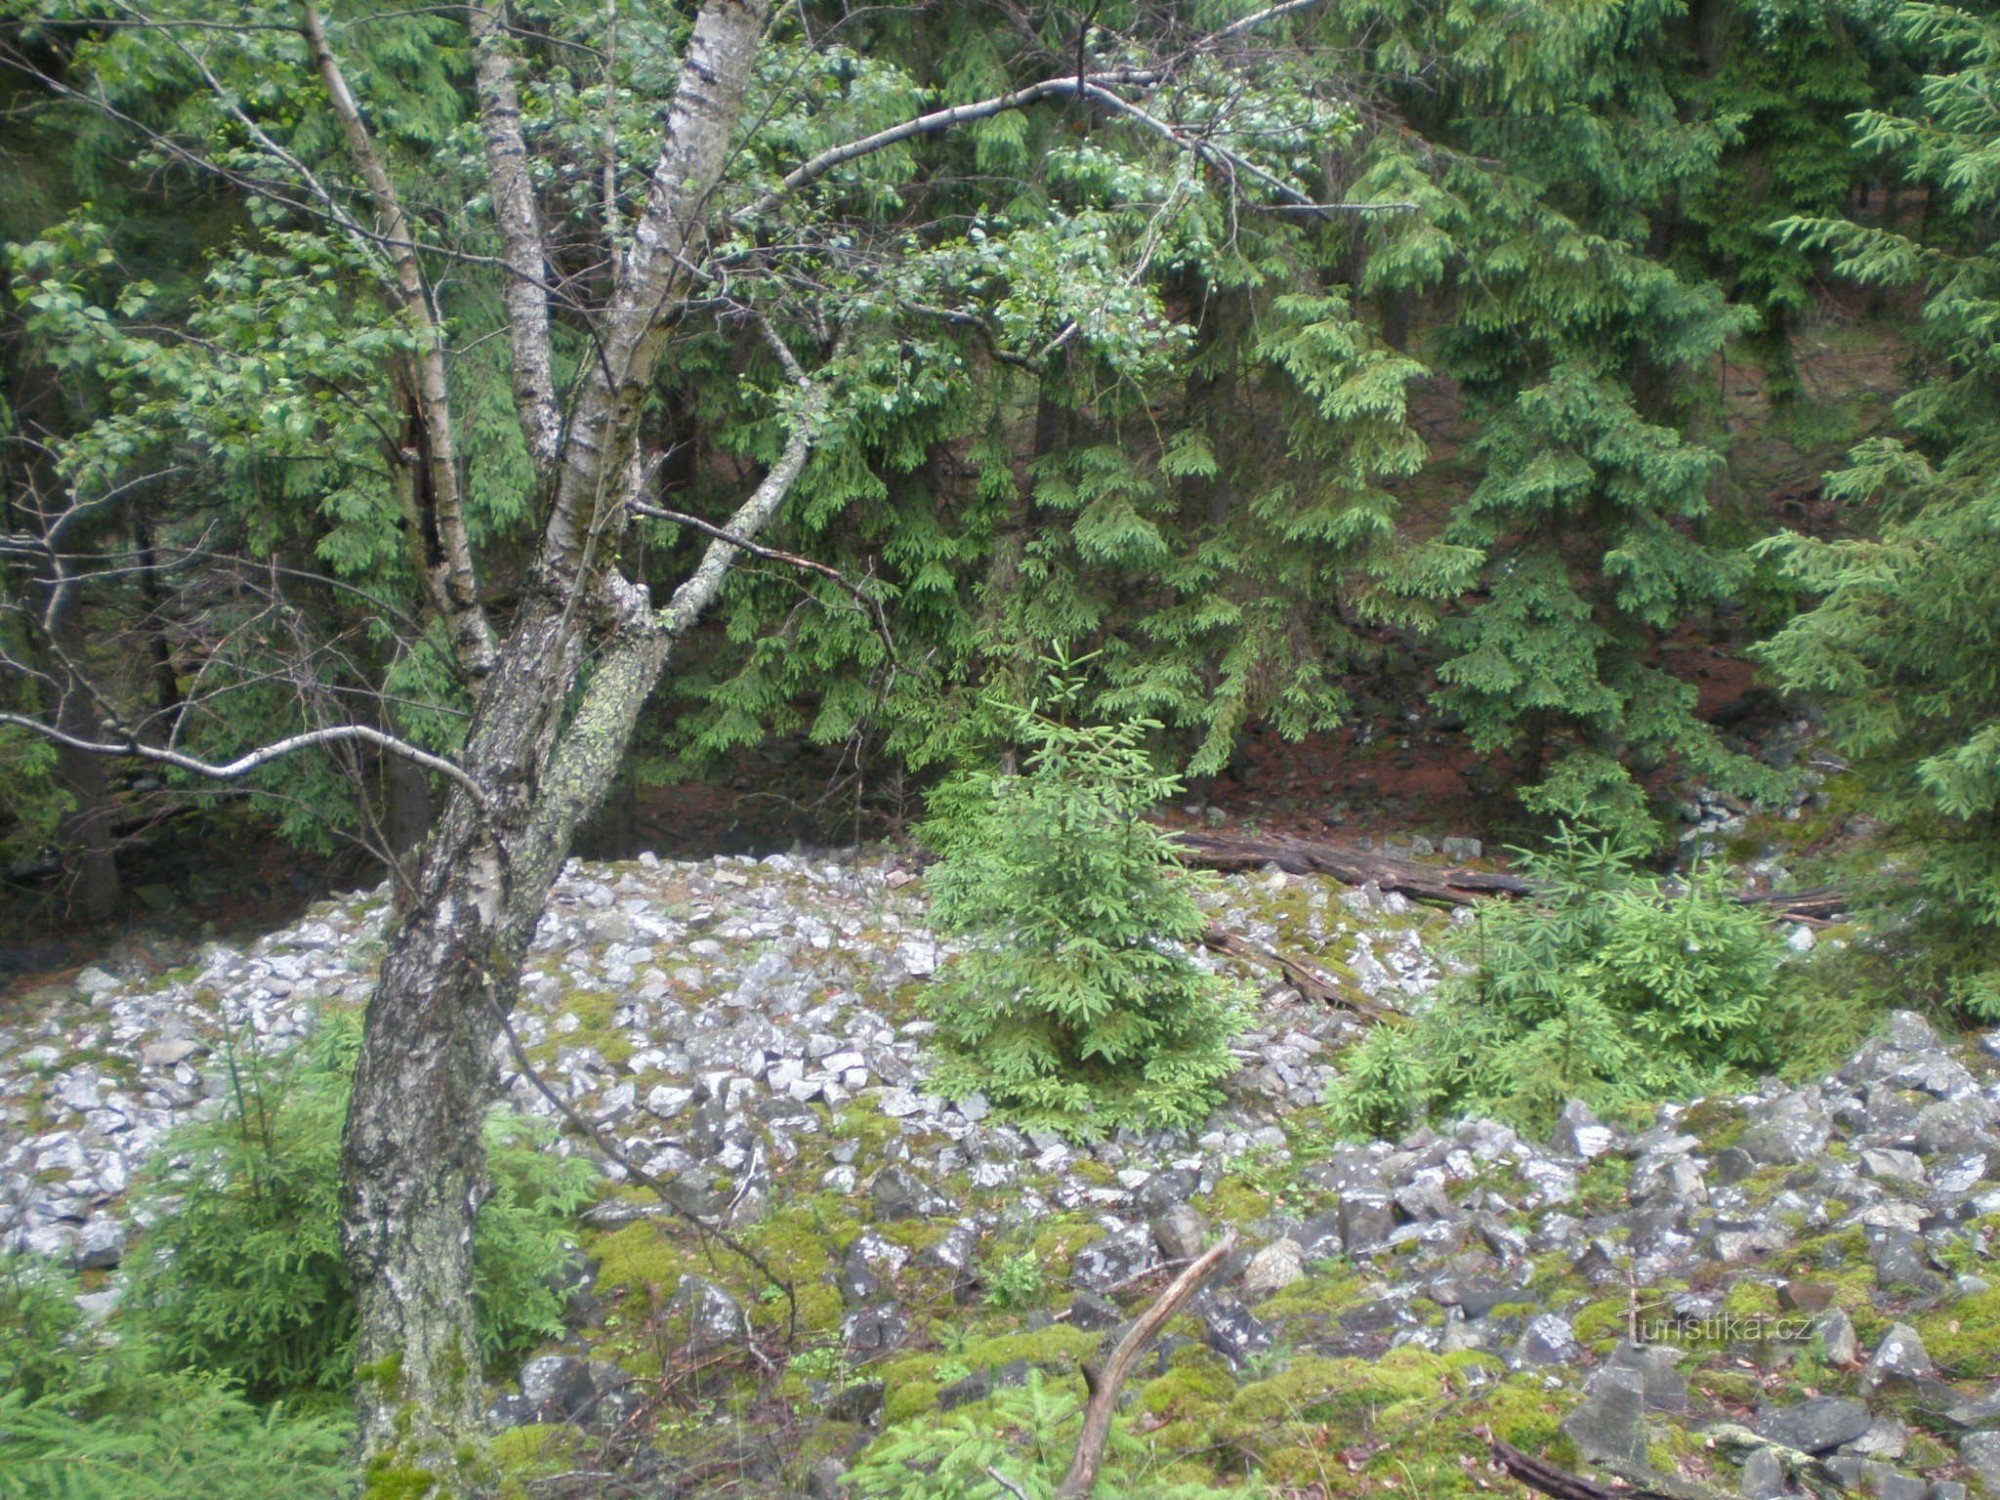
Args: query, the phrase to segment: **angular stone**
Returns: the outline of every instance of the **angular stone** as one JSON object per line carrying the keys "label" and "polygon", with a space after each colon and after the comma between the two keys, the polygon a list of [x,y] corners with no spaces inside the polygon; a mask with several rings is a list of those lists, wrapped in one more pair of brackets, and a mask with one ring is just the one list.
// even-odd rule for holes
{"label": "angular stone", "polygon": [[871,1188],[871,1197],[878,1214],[887,1221],[934,1217],[955,1211],[955,1205],[910,1171],[901,1167],[888,1167],[878,1174]]}
{"label": "angular stone", "polygon": [[1646,1404],[1652,1410],[1678,1412],[1687,1409],[1688,1384],[1676,1369],[1683,1352],[1668,1345],[1621,1342],[1607,1359],[1605,1368],[1631,1371],[1640,1377]]}
{"label": "angular stone", "polygon": [[909,1331],[907,1320],[895,1306],[884,1304],[859,1309],[849,1314],[842,1323],[842,1341],[850,1353],[861,1356],[886,1354],[901,1346]]}
{"label": "angular stone", "polygon": [[1590,1160],[1611,1150],[1617,1141],[1614,1133],[1602,1124],[1591,1110],[1580,1101],[1573,1100],[1565,1105],[1550,1139],[1551,1148],[1562,1154]]}
{"label": "angular stone", "polygon": [[168,1038],[151,1044],[141,1050],[140,1059],[142,1066],[157,1068],[172,1068],[180,1063],[204,1054],[209,1050],[205,1044],[192,1038]]}
{"label": "angular stone", "polygon": [[1560,1427],[1586,1458],[1599,1463],[1623,1463],[1643,1468],[1646,1457],[1646,1438],[1644,1382],[1638,1371],[1606,1367],[1591,1378],[1584,1402],[1564,1419]]}
{"label": "angular stone", "polygon": [[1833,1306],[1814,1321],[1813,1330],[1819,1340],[1825,1362],[1836,1367],[1849,1367],[1859,1361],[1859,1345],[1857,1333],[1851,1319],[1844,1309]]}
{"label": "angular stone", "polygon": [[1933,1378],[1937,1372],[1916,1329],[1898,1322],[1890,1327],[1860,1377],[1860,1387],[1864,1393],[1872,1392],[1892,1378],[1915,1380]]}
{"label": "angular stone", "polygon": [[1960,1458],[1991,1494],[2000,1495],[2000,1433],[1982,1432],[1968,1435],[1959,1442]]}
{"label": "angular stone", "polygon": [[1384,1247],[1395,1227],[1394,1213],[1389,1198],[1384,1194],[1356,1192],[1342,1196],[1337,1207],[1342,1242],[1350,1255],[1363,1255]]}
{"label": "angular stone", "polygon": [[1786,1485],[1783,1467],[1776,1454],[1768,1448],[1758,1448],[1746,1459],[1742,1467],[1740,1487],[1743,1500],[1783,1500],[1790,1492]]}
{"label": "angular stone", "polygon": [[78,1270],[106,1270],[114,1268],[122,1261],[127,1245],[127,1232],[122,1222],[105,1215],[93,1215],[81,1228],[74,1251],[75,1263]]}
{"label": "angular stone", "polygon": [[1244,1297],[1253,1304],[1296,1282],[1304,1276],[1305,1256],[1302,1248],[1295,1240],[1284,1238],[1264,1247],[1251,1258],[1242,1283]]}
{"label": "angular stone", "polygon": [[1205,1341],[1208,1347],[1235,1365],[1249,1354],[1271,1348],[1273,1341],[1272,1329],[1234,1300],[1216,1299],[1204,1315]]}
{"label": "angular stone", "polygon": [[1891,1413],[1874,1417],[1867,1431],[1847,1445],[1845,1450],[1860,1456],[1887,1461],[1902,1457],[1908,1446],[1908,1430],[1904,1423]]}
{"label": "angular stone", "polygon": [[1153,1266],[1155,1253],[1152,1233],[1144,1227],[1133,1227],[1085,1245],[1075,1253],[1070,1270],[1070,1279],[1076,1285],[1102,1293],[1136,1278]]}
{"label": "angular stone", "polygon": [[1151,1230],[1162,1255],[1172,1261],[1187,1261],[1198,1257],[1206,1246],[1209,1229],[1208,1221],[1187,1203],[1177,1203],[1169,1206],[1152,1220]]}
{"label": "angular stone", "polygon": [[710,1352],[748,1339],[748,1325],[741,1308],[725,1291],[700,1276],[683,1275],[668,1306],[668,1312],[686,1318],[691,1351],[698,1354]]}
{"label": "angular stone", "polygon": [[1078,1289],[1072,1299],[1069,1319],[1070,1325],[1083,1331],[1099,1331],[1115,1327],[1125,1321],[1123,1314],[1116,1305],[1098,1294],[1087,1289]]}
{"label": "angular stone", "polygon": [[1833,1397],[1815,1397],[1790,1406],[1760,1409],[1753,1426],[1760,1435],[1784,1446],[1810,1453],[1825,1453],[1857,1439],[1868,1431],[1871,1421],[1869,1409],[1860,1402]]}
{"label": "angular stone", "polygon": [[1569,1320],[1555,1314],[1542,1314],[1532,1319],[1515,1347],[1513,1364],[1532,1367],[1573,1364],[1581,1359],[1582,1353]]}

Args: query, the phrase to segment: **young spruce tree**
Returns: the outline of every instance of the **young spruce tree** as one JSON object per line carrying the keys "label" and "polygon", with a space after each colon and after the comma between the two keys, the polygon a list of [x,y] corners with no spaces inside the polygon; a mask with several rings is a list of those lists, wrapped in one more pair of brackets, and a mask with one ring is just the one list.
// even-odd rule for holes
{"label": "young spruce tree", "polygon": [[980,1092],[1022,1122],[1090,1137],[1124,1126],[1177,1128],[1199,1124],[1220,1099],[1216,1084],[1236,1067],[1228,1043],[1240,1027],[1241,1001],[1235,985],[1196,966],[1178,946],[1198,941],[1206,920],[1193,898],[1196,877],[1179,868],[1169,836],[1143,818],[1149,808],[1178,790],[1176,778],[1156,771],[1142,744],[1160,726],[1149,720],[1077,725],[1066,717],[1082,697],[1084,682],[1067,661],[1057,661],[1039,702],[994,706],[1026,760],[1020,774],[984,767],[959,773],[938,790],[921,837],[943,857],[926,879],[936,924],[973,945],[947,965],[929,1001],[947,1059],[939,1084],[948,1093]]}

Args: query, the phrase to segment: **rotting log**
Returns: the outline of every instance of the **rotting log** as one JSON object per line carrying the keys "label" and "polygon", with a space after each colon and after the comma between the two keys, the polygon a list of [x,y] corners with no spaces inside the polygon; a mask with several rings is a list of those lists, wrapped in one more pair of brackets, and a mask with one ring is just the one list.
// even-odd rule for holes
{"label": "rotting log", "polygon": [[[1414,899],[1466,907],[1485,897],[1521,897],[1535,894],[1537,884],[1527,877],[1501,872],[1435,865],[1333,842],[1286,835],[1242,836],[1179,830],[1172,836],[1185,864],[1221,872],[1245,872],[1273,866],[1291,875],[1325,875],[1350,886],[1370,885]],[[1835,919],[1848,908],[1845,896],[1833,890],[1818,889],[1804,892],[1779,892],[1741,896],[1743,903],[1768,909],[1774,917],[1819,924]]]}

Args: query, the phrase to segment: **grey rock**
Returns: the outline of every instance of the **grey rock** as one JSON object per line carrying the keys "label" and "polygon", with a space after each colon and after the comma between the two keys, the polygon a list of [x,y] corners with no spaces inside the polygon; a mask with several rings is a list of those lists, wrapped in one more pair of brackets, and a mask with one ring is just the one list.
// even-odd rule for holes
{"label": "grey rock", "polygon": [[1914,1380],[1934,1378],[1936,1371],[1918,1333],[1907,1324],[1897,1323],[1890,1327],[1861,1375],[1860,1386],[1864,1393],[1872,1392],[1889,1380],[1897,1378]]}
{"label": "grey rock", "polygon": [[2000,1427],[2000,1390],[1984,1398],[1962,1398],[1948,1406],[1944,1413],[1945,1421],[1955,1427],[1967,1430],[1978,1430]]}
{"label": "grey rock", "polygon": [[1870,1256],[1875,1266],[1877,1283],[1885,1289],[1926,1294],[1943,1291],[1945,1283],[1929,1266],[1926,1245],[1919,1236],[1903,1229],[1868,1230]]}
{"label": "grey rock", "polygon": [[1442,857],[1456,864],[1480,859],[1483,854],[1483,842],[1476,838],[1449,836],[1440,840],[1437,847]]}
{"label": "grey rock", "polygon": [[1741,1494],[1744,1500],[1781,1500],[1789,1494],[1785,1481],[1783,1467],[1773,1450],[1761,1448],[1754,1451],[1744,1462],[1741,1472]]}
{"label": "grey rock", "polygon": [[1933,1481],[1928,1492],[1927,1500],[1968,1500],[1968,1493],[1964,1484],[1957,1481]]}
{"label": "grey rock", "polygon": [[1729,1146],[1715,1153],[1711,1160],[1711,1165],[1718,1182],[1727,1185],[1741,1181],[1753,1175],[1758,1169],[1758,1165],[1748,1152],[1737,1146]]}
{"label": "grey rock", "polygon": [[1795,1164],[1812,1160],[1824,1150],[1830,1135],[1830,1122],[1815,1100],[1802,1092],[1792,1092],[1761,1106],[1755,1111],[1755,1122],[1746,1129],[1737,1144],[1755,1161],[1765,1164]]}
{"label": "grey rock", "polygon": [[842,1500],[846,1492],[844,1480],[848,1465],[838,1459],[829,1457],[818,1460],[807,1475],[804,1493],[807,1500]]}
{"label": "grey rock", "polygon": [[883,1406],[886,1390],[884,1382],[877,1380],[856,1382],[829,1396],[823,1407],[825,1415],[832,1420],[865,1424],[871,1422]]}
{"label": "grey rock", "polygon": [[895,1305],[882,1304],[854,1310],[842,1321],[842,1341],[850,1353],[861,1356],[886,1354],[901,1346],[910,1331],[907,1320]]}
{"label": "grey rock", "polygon": [[1684,1411],[1687,1407],[1688,1384],[1677,1368],[1682,1352],[1668,1345],[1621,1342],[1606,1360],[1604,1368],[1630,1371],[1640,1378],[1648,1409],[1672,1412]]}
{"label": "grey rock", "polygon": [[532,1359],[523,1365],[519,1377],[520,1395],[517,1402],[499,1408],[507,1426],[536,1422],[570,1422],[606,1419],[606,1400],[629,1385],[631,1378],[613,1364],[567,1355],[550,1355]]}
{"label": "grey rock", "polygon": [[1152,1220],[1152,1233],[1162,1255],[1171,1261],[1187,1261],[1198,1257],[1206,1246],[1209,1230],[1208,1222],[1201,1214],[1186,1203],[1176,1203],[1169,1206]]}
{"label": "grey rock", "polygon": [[1236,1301],[1218,1298],[1214,1300],[1204,1314],[1205,1341],[1210,1348],[1233,1364],[1240,1363],[1247,1355],[1270,1348],[1273,1342],[1273,1330]]}
{"label": "grey rock", "polygon": [[669,1304],[668,1311],[686,1319],[690,1349],[697,1354],[710,1352],[748,1339],[748,1326],[742,1310],[727,1292],[701,1277],[683,1275]]}
{"label": "grey rock", "polygon": [[878,1174],[871,1188],[871,1197],[878,1215],[888,1221],[934,1217],[955,1212],[955,1205],[913,1173],[903,1167],[888,1167]]}
{"label": "grey rock", "polygon": [[1859,1358],[1859,1344],[1857,1334],[1851,1319],[1845,1310],[1836,1306],[1829,1308],[1815,1319],[1812,1327],[1820,1342],[1824,1358],[1827,1363],[1839,1367],[1852,1366]]}
{"label": "grey rock", "polygon": [[99,967],[89,966],[80,971],[72,984],[78,996],[94,1001],[115,994],[124,988],[124,982],[114,975]]}
{"label": "grey rock", "polygon": [[1873,1500],[1928,1500],[1930,1487],[1928,1481],[1899,1473],[1887,1464],[1869,1462],[1864,1464],[1861,1473],[1863,1492]]}
{"label": "grey rock", "polygon": [[1521,1367],[1531,1367],[1574,1364],[1581,1359],[1582,1352],[1569,1321],[1559,1315],[1545,1313],[1531,1319],[1514,1349],[1512,1363]]}
{"label": "grey rock", "polygon": [[1301,1279],[1305,1273],[1305,1256],[1302,1247],[1294,1239],[1284,1238],[1264,1247],[1252,1257],[1245,1271],[1242,1287],[1245,1298],[1254,1304]]}
{"label": "grey rock", "polygon": [[1614,1133],[1602,1124],[1588,1107],[1579,1101],[1570,1101],[1563,1109],[1550,1140],[1551,1147],[1559,1153],[1590,1160],[1613,1149],[1616,1139]]}
{"label": "grey rock", "polygon": [[1394,1211],[1390,1199],[1381,1193],[1357,1192],[1343,1195],[1337,1207],[1341,1239],[1349,1255],[1365,1255],[1386,1246],[1395,1227]]}
{"label": "grey rock", "polygon": [[1074,1256],[1070,1270],[1070,1279],[1076,1285],[1102,1293],[1141,1275],[1154,1264],[1155,1250],[1151,1232],[1142,1226],[1123,1230],[1083,1246]]}
{"label": "grey rock", "polygon": [[1784,1446],[1810,1453],[1825,1453],[1858,1439],[1869,1430],[1871,1418],[1867,1407],[1860,1402],[1833,1397],[1815,1397],[1787,1407],[1760,1409],[1753,1426],[1760,1435]]}
{"label": "grey rock", "polygon": [[1867,1431],[1847,1445],[1845,1451],[1864,1457],[1888,1461],[1902,1457],[1908,1446],[1908,1431],[1904,1423],[1891,1413],[1874,1417]]}
{"label": "grey rock", "polygon": [[118,1266],[123,1259],[127,1244],[127,1232],[122,1222],[105,1215],[96,1215],[87,1220],[79,1233],[74,1252],[75,1264],[79,1270],[106,1270]]}
{"label": "grey rock", "polygon": [[1968,1435],[1960,1441],[1959,1452],[1961,1459],[1991,1494],[2000,1495],[2000,1433],[1982,1432]]}
{"label": "grey rock", "polygon": [[1916,1150],[1924,1157],[1989,1150],[2000,1145],[1995,1133],[1996,1117],[2000,1117],[2000,1109],[1982,1095],[1969,1094],[1929,1105],[1918,1113],[1910,1134]]}
{"label": "grey rock", "polygon": [[1562,1430],[1588,1460],[1606,1462],[1644,1466],[1646,1454],[1646,1436],[1644,1382],[1638,1371],[1606,1367],[1597,1372],[1590,1381],[1584,1402],[1562,1421]]}
{"label": "grey rock", "polygon": [[1087,1289],[1078,1289],[1072,1298],[1069,1321],[1072,1326],[1084,1331],[1100,1331],[1118,1326],[1125,1321],[1124,1316],[1116,1305],[1098,1294]]}
{"label": "grey rock", "polygon": [[192,1038],[181,1037],[160,1040],[141,1049],[140,1060],[143,1067],[170,1069],[183,1062],[204,1054],[209,1050],[205,1044]]}
{"label": "grey rock", "polygon": [[1332,1258],[1341,1254],[1343,1247],[1338,1213],[1330,1212],[1317,1215],[1305,1221],[1294,1236],[1300,1244],[1308,1261]]}

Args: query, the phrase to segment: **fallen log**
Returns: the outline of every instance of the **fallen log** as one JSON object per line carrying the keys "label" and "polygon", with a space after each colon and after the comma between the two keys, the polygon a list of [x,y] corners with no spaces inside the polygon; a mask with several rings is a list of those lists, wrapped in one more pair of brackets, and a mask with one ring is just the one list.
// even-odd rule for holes
{"label": "fallen log", "polygon": [[[1173,833],[1174,841],[1185,863],[1220,872],[1243,872],[1275,866],[1289,874],[1321,874],[1351,886],[1370,884],[1419,900],[1466,907],[1485,897],[1522,897],[1534,894],[1537,888],[1532,879],[1508,873],[1424,864],[1415,860],[1329,842],[1286,835],[1234,836],[1184,830]],[[1740,897],[1747,904],[1768,908],[1773,916],[1812,923],[1825,923],[1847,911],[1846,898],[1839,892],[1821,889],[1803,892],[1777,892]]]}
{"label": "fallen log", "polygon": [[1173,837],[1186,863],[1223,872],[1240,872],[1274,865],[1290,874],[1323,874],[1348,885],[1376,884],[1381,890],[1457,905],[1467,905],[1484,895],[1530,895],[1536,887],[1526,878],[1502,873],[1425,865],[1411,860],[1322,841],[1286,836],[1229,836],[1178,830]]}

